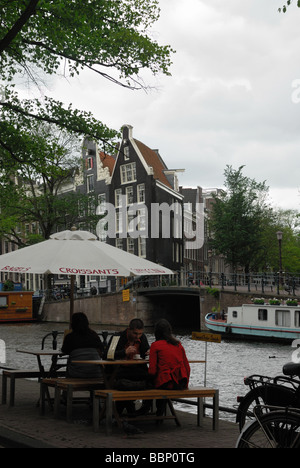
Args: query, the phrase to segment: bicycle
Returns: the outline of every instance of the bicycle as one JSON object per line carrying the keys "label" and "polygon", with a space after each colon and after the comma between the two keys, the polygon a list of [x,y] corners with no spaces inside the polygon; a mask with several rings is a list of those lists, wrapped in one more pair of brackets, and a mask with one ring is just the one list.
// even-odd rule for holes
{"label": "bicycle", "polygon": [[300,363],[289,362],[283,366],[283,374],[272,378],[267,376],[257,375],[252,375],[244,379],[244,384],[249,386],[250,390],[244,397],[236,397],[239,403],[236,420],[241,431],[248,420],[252,420],[255,416],[253,410],[255,408],[263,414],[266,407],[289,407],[300,408]]}
{"label": "bicycle", "polygon": [[267,413],[262,414],[262,406],[256,406],[253,412],[256,420],[245,425],[236,443],[236,448],[300,448],[300,409],[285,407],[275,407],[265,406],[264,409]]}

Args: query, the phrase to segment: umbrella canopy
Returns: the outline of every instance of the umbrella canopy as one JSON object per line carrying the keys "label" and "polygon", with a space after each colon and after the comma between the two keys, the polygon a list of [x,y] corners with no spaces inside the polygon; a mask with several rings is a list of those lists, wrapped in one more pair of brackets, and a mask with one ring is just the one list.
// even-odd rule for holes
{"label": "umbrella canopy", "polygon": [[86,231],[65,231],[52,235],[49,240],[5,254],[0,255],[0,272],[47,274],[86,275],[101,276],[99,275],[116,276],[163,275],[175,274],[171,270],[142,258],[124,251],[98,240],[96,236]]}
{"label": "umbrella canopy", "polygon": [[89,232],[85,231],[79,231],[74,230],[61,232],[52,235],[50,239],[6,254],[0,255],[0,272],[14,273],[51,274],[61,274],[70,275],[71,279],[70,314],[70,321],[72,316],[74,308],[74,279],[76,275],[111,276],[123,276],[121,277],[148,275],[168,275],[175,274],[171,270],[152,262],[129,253],[98,240],[96,236]]}

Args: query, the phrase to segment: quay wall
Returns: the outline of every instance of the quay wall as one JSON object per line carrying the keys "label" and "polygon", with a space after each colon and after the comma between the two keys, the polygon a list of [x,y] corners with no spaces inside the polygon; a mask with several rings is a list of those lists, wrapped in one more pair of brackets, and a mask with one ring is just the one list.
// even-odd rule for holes
{"label": "quay wall", "polygon": [[[128,325],[129,321],[134,318],[141,318],[147,327],[152,326],[152,318],[153,308],[151,303],[147,298],[134,296],[128,301],[124,302],[121,294],[107,294],[99,296],[93,296],[85,298],[75,299],[74,304],[74,313],[79,312],[84,312],[88,317],[90,324],[100,324],[109,329],[119,328],[123,328]],[[70,304],[69,300],[64,300],[47,303],[44,305],[42,317],[42,321],[53,322],[69,322],[70,312]]]}
{"label": "quay wall", "polygon": [[[91,324],[100,324],[108,329],[121,329],[128,325],[129,321],[133,318],[141,318],[144,322],[146,328],[152,329],[156,321],[160,318],[164,318],[168,319],[174,328],[192,328],[196,330],[205,329],[204,322],[204,318],[206,314],[211,312],[213,308],[227,310],[227,306],[237,306],[247,303],[251,303],[253,295],[244,293],[240,293],[229,291],[224,292],[222,291],[217,299],[209,294],[205,290],[201,290],[200,295],[188,296],[190,295],[166,295],[152,296],[148,297],[144,295],[130,294],[130,300],[124,302],[121,294],[108,294],[77,299],[75,299],[74,306],[74,313],[79,312],[84,312],[87,316]],[[67,300],[47,303],[44,305],[42,319],[48,322],[69,322],[70,308],[70,302]]]}

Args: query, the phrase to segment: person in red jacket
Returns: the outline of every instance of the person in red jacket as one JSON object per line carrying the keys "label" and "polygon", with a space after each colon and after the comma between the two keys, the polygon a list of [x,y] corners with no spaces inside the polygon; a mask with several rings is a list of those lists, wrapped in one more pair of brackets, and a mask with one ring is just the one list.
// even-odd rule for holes
{"label": "person in red jacket", "polygon": [[[155,388],[176,389],[181,389],[188,388],[190,373],[190,368],[184,348],[179,341],[172,335],[172,331],[170,323],[166,319],[162,319],[156,324],[154,332],[156,340],[150,347],[149,366],[148,373],[153,379]],[[165,408],[165,400],[157,400],[157,415],[162,415]]]}

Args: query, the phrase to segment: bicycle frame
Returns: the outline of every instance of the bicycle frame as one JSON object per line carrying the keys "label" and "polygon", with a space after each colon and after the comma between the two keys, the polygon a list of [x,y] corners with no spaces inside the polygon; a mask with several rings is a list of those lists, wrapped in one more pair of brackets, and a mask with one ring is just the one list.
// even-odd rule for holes
{"label": "bicycle frame", "polygon": [[237,400],[240,403],[237,412],[236,422],[240,424],[243,419],[243,415],[248,414],[250,402],[260,406],[263,405],[286,407],[284,406],[293,406],[300,409],[300,380],[291,377],[280,375],[273,378],[268,376],[257,375],[255,374],[244,379],[245,385],[249,386],[249,392],[243,397],[238,397]]}

